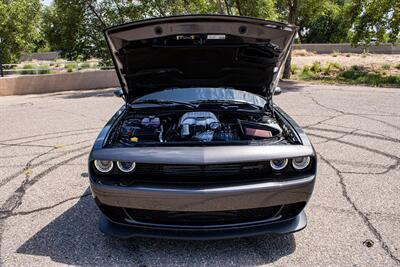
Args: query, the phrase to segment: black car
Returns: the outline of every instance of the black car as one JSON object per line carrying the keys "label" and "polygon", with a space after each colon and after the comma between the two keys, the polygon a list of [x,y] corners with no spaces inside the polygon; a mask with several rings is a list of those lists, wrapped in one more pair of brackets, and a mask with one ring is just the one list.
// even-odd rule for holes
{"label": "black car", "polygon": [[106,29],[105,34],[121,86],[116,92],[126,102],[101,131],[91,151],[88,163],[91,189],[95,200],[101,211],[100,228],[103,233],[126,238],[140,236],[197,239],[222,238],[270,233],[289,233],[303,229],[307,223],[304,208],[312,193],[315,181],[317,164],[315,151],[301,128],[285,113],[273,103],[273,96],[286,59],[296,33],[296,27],[276,22],[244,17],[209,15],[190,15],[143,20]]}

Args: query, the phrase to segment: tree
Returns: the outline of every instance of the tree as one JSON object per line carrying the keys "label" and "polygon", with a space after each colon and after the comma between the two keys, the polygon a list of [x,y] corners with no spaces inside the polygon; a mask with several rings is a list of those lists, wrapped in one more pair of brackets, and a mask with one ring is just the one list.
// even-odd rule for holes
{"label": "tree", "polygon": [[396,0],[355,0],[348,13],[354,26],[354,32],[351,40],[353,44],[357,44],[359,42],[364,42],[369,43],[372,38],[377,38],[381,41],[388,41],[393,43],[398,42],[400,29],[400,1]]}
{"label": "tree", "polygon": [[40,13],[41,9],[41,5],[40,0],[16,0],[10,1],[4,0],[0,0],[0,60],[5,63],[12,63],[17,61],[22,52],[28,53],[35,50],[37,42],[38,42],[41,36],[39,29],[39,25],[41,21]]}
{"label": "tree", "polygon": [[271,20],[276,19],[275,2],[274,0],[255,0],[251,1],[245,0],[232,0],[231,3],[228,0],[227,2],[229,6],[234,8],[234,15],[246,16],[257,17],[265,19],[269,19]]}
{"label": "tree", "polygon": [[[299,27],[298,35],[301,42],[312,42],[316,43],[335,42],[341,42],[346,41],[348,37],[348,33],[351,28],[351,23],[347,15],[351,1],[347,0],[303,0],[301,1],[295,0],[278,1],[276,6],[279,19]],[[290,73],[291,55],[289,55],[285,65],[283,78],[290,78]]]}

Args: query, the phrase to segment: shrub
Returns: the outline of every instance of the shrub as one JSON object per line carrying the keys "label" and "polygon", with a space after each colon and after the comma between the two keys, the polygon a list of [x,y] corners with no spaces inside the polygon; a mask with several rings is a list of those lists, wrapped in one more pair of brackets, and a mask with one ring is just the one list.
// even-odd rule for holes
{"label": "shrub", "polygon": [[297,65],[295,64],[291,64],[290,68],[291,74],[296,74],[296,73],[298,69]]}
{"label": "shrub", "polygon": [[91,67],[90,63],[84,62],[80,64],[80,68],[83,69],[87,69]]}
{"label": "shrub", "polygon": [[328,62],[322,69],[322,73],[326,75],[328,75],[332,73],[336,73],[336,72],[341,70],[343,69],[341,65],[339,63],[335,62]]}
{"label": "shrub", "polygon": [[337,57],[340,53],[339,51],[335,50],[331,53],[332,58],[333,57]]}
{"label": "shrub", "polygon": [[49,66],[47,65],[41,65],[40,67],[39,65],[37,72],[38,70],[38,74],[48,74],[50,73]]}
{"label": "shrub", "polygon": [[400,70],[400,63],[398,63],[395,67],[395,68]]}
{"label": "shrub", "polygon": [[72,68],[68,68],[67,71],[68,72],[73,72],[73,69]]}
{"label": "shrub", "polygon": [[382,67],[384,70],[389,70],[391,66],[389,65],[391,64],[383,64]]}
{"label": "shrub", "polygon": [[[77,65],[74,63],[68,63],[64,65],[64,68],[69,70],[69,69],[73,69],[72,70],[77,68]],[[72,71],[68,71],[70,72]]]}
{"label": "shrub", "polygon": [[310,70],[315,73],[320,73],[322,70],[320,62],[316,61],[315,60],[311,66]]}
{"label": "shrub", "polygon": [[309,66],[305,65],[302,70],[300,75],[300,79],[305,80],[310,80],[314,78],[314,75],[311,70]]}
{"label": "shrub", "polygon": [[350,69],[340,72],[337,76],[337,78],[341,78],[353,84],[366,84],[376,86],[380,86],[386,84],[396,85],[400,85],[400,75],[392,76],[386,76],[381,73],[373,72],[369,72],[361,66],[354,65]]}
{"label": "shrub", "polygon": [[23,71],[22,69],[21,74],[25,75],[28,74],[36,74],[36,66],[32,64],[27,64],[22,67]]}

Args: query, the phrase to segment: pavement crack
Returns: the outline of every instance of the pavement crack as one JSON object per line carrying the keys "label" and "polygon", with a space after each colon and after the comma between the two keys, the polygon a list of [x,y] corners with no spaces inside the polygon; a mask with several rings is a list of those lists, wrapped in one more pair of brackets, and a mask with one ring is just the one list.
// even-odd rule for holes
{"label": "pavement crack", "polygon": [[383,120],[367,117],[370,116],[378,116],[381,114],[359,114],[351,112],[347,112],[327,106],[321,103],[314,97],[309,94],[311,93],[303,93],[302,95],[312,100],[312,102],[321,107],[327,110],[333,111],[343,116],[344,115],[349,115],[374,121],[396,129],[400,129],[400,127],[396,125],[389,123]]}
{"label": "pavement crack", "polygon": [[60,154],[41,161],[34,164],[33,165],[33,161],[53,151],[55,148],[53,147],[48,151],[37,156],[36,156],[32,159],[19,171],[7,177],[6,177],[0,181],[0,188],[2,187],[17,177],[25,172],[26,170],[27,165],[29,164],[29,168],[32,169],[36,167],[49,162],[52,160],[59,158],[68,154],[72,153],[86,149],[90,147],[90,145],[86,146],[85,146],[70,150],[64,152]]}
{"label": "pavement crack", "polygon": [[25,179],[21,184],[14,192],[6,201],[3,205],[0,210],[2,212],[8,213],[12,212],[16,209],[22,204],[22,200],[27,190],[42,178],[60,167],[64,164],[88,154],[86,153],[88,152],[84,152],[79,154],[60,162],[57,164],[48,168],[36,175],[31,179]]}
{"label": "pavement crack", "polygon": [[22,216],[31,214],[46,210],[52,209],[65,203],[73,200],[80,199],[84,198],[91,195],[90,193],[85,193],[85,194],[78,196],[68,198],[56,203],[52,205],[39,208],[27,211],[13,212],[12,210],[0,211],[0,219],[6,219],[13,216],[22,215]]}
{"label": "pavement crack", "polygon": [[355,203],[351,198],[347,189],[347,186],[342,172],[332,164],[329,160],[325,158],[320,154],[318,153],[321,160],[326,163],[329,167],[333,169],[339,178],[339,182],[341,186],[342,190],[342,195],[351,206],[361,218],[370,231],[375,237],[379,242],[382,248],[389,257],[398,265],[400,265],[400,259],[396,257],[387,244],[384,240],[381,234],[374,226],[371,222],[367,214],[360,210]]}
{"label": "pavement crack", "polygon": [[335,133],[350,134],[355,136],[368,138],[380,140],[393,142],[398,143],[400,143],[400,140],[398,139],[385,136],[377,136],[369,134],[357,133],[355,132],[360,131],[364,131],[364,130],[357,128],[351,128],[354,130],[349,132],[339,130],[329,129],[322,128],[313,126],[311,127],[307,127],[308,130],[314,130],[318,131]]}

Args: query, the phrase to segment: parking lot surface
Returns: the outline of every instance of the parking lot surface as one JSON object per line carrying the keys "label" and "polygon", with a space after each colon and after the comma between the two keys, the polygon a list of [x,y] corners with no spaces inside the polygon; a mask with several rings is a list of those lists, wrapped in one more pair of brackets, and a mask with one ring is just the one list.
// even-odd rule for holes
{"label": "parking lot surface", "polygon": [[306,210],[310,222],[304,231],[284,236],[268,235],[248,238],[213,241],[182,241],[140,238],[128,240],[120,240],[103,235],[98,229],[99,212],[92,199],[88,188],[87,159],[90,148],[98,132],[115,111],[122,105],[122,100],[114,97],[111,90],[79,91],[37,95],[0,97],[0,266],[47,266],[58,265],[137,266],[198,266],[202,265],[235,266],[273,265],[280,266],[305,266],[324,265],[359,266],[400,266],[400,89],[283,83],[283,94],[275,97],[275,101],[303,127],[313,142],[319,157],[318,176],[314,194]]}

